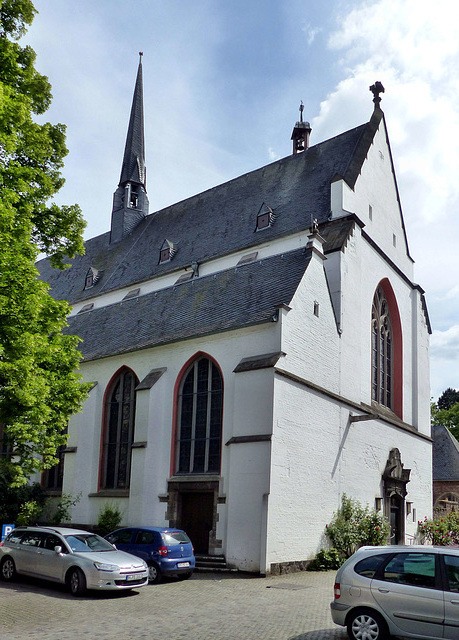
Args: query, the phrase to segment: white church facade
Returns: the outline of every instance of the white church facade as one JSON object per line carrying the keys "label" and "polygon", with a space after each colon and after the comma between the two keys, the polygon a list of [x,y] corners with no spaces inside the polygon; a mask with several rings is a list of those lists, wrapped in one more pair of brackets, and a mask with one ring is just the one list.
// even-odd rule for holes
{"label": "white church facade", "polygon": [[294,129],[292,155],[153,214],[148,214],[143,133],[142,68],[140,63],[120,181],[114,197],[111,231],[86,242],[86,250],[64,273],[53,270],[46,259],[38,264],[42,277],[51,285],[51,294],[73,304],[68,331],[81,336],[82,374],[93,385],[81,413],[71,418],[64,456],[62,491],[82,497],[73,510],[73,521],[93,525],[106,502],[120,506],[124,524],[179,526],[188,532],[198,554],[223,555],[230,567],[266,574],[312,558],[324,543],[324,529],[345,494],[384,511],[391,521],[393,543],[407,541],[416,533],[417,521],[432,512],[429,364],[429,322],[423,291],[414,278],[384,116],[376,86],[371,121],[315,146],[309,146],[310,126],[300,118]]}

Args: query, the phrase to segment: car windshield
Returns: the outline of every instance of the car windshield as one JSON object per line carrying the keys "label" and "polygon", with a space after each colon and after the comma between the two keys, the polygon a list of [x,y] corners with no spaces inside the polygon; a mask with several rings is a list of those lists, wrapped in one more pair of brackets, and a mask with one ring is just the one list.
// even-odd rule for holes
{"label": "car windshield", "polygon": [[74,552],[90,552],[113,551],[113,546],[101,537],[95,534],[74,534],[65,536],[66,541],[70,547]]}
{"label": "car windshield", "polygon": [[163,537],[166,545],[171,545],[186,544],[190,543],[190,540],[186,533],[182,531],[173,531],[169,532],[164,532]]}

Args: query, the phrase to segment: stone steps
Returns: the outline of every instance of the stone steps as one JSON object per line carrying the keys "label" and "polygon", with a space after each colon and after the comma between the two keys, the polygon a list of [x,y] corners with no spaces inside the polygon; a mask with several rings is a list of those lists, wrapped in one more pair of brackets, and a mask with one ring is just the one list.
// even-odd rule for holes
{"label": "stone steps", "polygon": [[225,557],[222,555],[218,556],[214,556],[199,554],[195,554],[196,562],[195,571],[202,572],[234,572],[238,571],[227,566]]}

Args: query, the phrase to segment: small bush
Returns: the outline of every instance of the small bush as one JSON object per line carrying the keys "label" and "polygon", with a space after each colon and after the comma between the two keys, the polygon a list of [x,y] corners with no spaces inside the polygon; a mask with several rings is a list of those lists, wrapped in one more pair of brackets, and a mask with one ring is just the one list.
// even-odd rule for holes
{"label": "small bush", "polygon": [[326,534],[332,544],[344,558],[348,558],[360,547],[365,545],[378,546],[387,543],[390,530],[387,519],[380,513],[368,507],[364,507],[356,500],[348,497],[344,493],[340,509],[335,513],[332,521],[326,528]]}
{"label": "small bush", "polygon": [[31,500],[22,504],[19,510],[16,520],[16,524],[20,526],[26,526],[35,524],[37,520],[41,514],[43,510],[43,506],[35,500]]}
{"label": "small bush", "polygon": [[418,534],[423,544],[427,543],[429,544],[445,546],[446,545],[459,545],[459,513],[453,511],[447,514],[430,520],[426,518],[422,521],[418,521]]}
{"label": "small bush", "polygon": [[98,520],[98,530],[100,531],[101,535],[105,535],[118,528],[121,522],[123,515],[118,506],[106,503],[99,513]]}
{"label": "small bush", "polygon": [[0,523],[13,524],[18,524],[18,518],[21,511],[24,507],[23,517],[25,517],[27,510],[31,508],[24,506],[33,501],[39,507],[33,513],[35,520],[31,520],[29,524],[35,522],[40,516],[44,506],[46,498],[44,491],[40,485],[36,483],[14,487],[11,486],[12,476],[10,471],[7,466],[0,463]]}
{"label": "small bush", "polygon": [[308,567],[308,571],[322,571],[337,570],[343,563],[345,559],[335,547],[330,549],[321,549],[310,563]]}
{"label": "small bush", "polygon": [[57,525],[63,523],[67,523],[71,522],[71,508],[75,506],[80,501],[81,495],[81,491],[75,498],[70,494],[63,494],[57,503],[55,510],[50,519],[52,525]]}

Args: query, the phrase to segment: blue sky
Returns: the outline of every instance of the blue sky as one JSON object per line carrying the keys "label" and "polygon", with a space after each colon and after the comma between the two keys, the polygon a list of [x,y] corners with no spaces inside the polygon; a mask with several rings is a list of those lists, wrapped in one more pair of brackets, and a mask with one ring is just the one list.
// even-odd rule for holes
{"label": "blue sky", "polygon": [[379,79],[386,88],[382,104],[389,130],[411,254],[415,260],[415,280],[425,289],[433,330],[431,345],[432,396],[436,398],[448,385],[459,389],[459,285],[457,274],[459,235],[459,45],[456,30],[457,0],[436,0],[435,11],[427,0],[329,0],[321,3],[310,0],[230,0],[139,0],[135,3],[110,0],[67,2],[60,0],[34,0],[39,13],[25,39],[37,52],[36,67],[52,81],[54,101],[45,119],[66,124],[69,153],[64,171],[66,183],[57,200],[63,204],[80,203],[87,221],[86,238],[109,230],[113,193],[118,183],[139,51],[143,51],[146,139],[147,187],[152,212],[291,153],[290,135],[302,99],[305,105],[304,117],[312,124],[311,145],[369,120],[373,106],[368,86]]}

